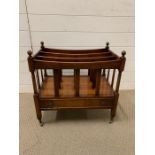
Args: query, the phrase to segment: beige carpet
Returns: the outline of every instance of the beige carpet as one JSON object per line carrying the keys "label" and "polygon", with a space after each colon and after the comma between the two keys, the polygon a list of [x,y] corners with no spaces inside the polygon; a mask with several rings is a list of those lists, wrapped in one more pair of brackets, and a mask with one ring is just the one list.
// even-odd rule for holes
{"label": "beige carpet", "polygon": [[43,113],[43,121],[46,122],[43,127],[40,127],[37,119],[36,118],[32,94],[20,94],[20,155],[134,155],[134,91],[121,91],[120,94],[119,103],[117,111],[117,116],[115,117],[115,121],[111,124],[108,123],[110,114],[108,110],[68,110],[56,112],[57,111],[49,111]]}

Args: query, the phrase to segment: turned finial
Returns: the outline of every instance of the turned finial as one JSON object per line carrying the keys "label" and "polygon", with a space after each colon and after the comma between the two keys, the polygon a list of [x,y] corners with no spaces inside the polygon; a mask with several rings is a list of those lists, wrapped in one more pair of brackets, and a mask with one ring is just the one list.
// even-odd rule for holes
{"label": "turned finial", "polygon": [[109,50],[109,42],[106,42],[106,49]]}
{"label": "turned finial", "polygon": [[41,46],[41,49],[44,49],[44,42],[42,41],[40,42]]}
{"label": "turned finial", "polygon": [[28,57],[32,57],[32,51],[30,50],[28,52],[27,50],[27,54],[30,56]]}
{"label": "turned finial", "polygon": [[126,52],[127,51],[122,51],[122,57],[125,58]]}

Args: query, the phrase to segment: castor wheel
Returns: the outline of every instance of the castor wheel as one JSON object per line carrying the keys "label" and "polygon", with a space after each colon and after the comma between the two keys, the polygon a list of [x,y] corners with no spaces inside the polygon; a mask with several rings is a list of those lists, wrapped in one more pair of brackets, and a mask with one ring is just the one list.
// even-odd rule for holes
{"label": "castor wheel", "polygon": [[113,118],[114,117],[110,118],[109,124],[113,123]]}
{"label": "castor wheel", "polygon": [[44,124],[42,121],[39,121],[40,126],[42,127]]}
{"label": "castor wheel", "polygon": [[113,123],[112,119],[111,121],[110,119],[109,124]]}

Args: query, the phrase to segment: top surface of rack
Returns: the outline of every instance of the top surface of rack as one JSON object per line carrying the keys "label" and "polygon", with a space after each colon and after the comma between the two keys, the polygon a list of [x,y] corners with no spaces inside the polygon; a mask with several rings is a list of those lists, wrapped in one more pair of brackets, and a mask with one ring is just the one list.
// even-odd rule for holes
{"label": "top surface of rack", "polygon": [[82,50],[64,50],[58,49],[42,48],[34,57],[35,60],[48,61],[66,62],[83,62],[106,61],[117,60],[121,57],[118,56],[110,50],[105,48],[101,49]]}

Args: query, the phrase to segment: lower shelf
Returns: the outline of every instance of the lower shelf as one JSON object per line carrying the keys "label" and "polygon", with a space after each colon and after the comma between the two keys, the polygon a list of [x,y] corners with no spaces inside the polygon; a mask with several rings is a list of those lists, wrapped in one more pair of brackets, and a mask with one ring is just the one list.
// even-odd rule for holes
{"label": "lower shelf", "polygon": [[[61,85],[61,89],[59,89],[60,96],[59,96],[60,98],[67,97],[75,97],[74,82],[74,77],[72,76],[63,76],[62,79]],[[82,97],[95,97],[95,89],[92,88],[92,83],[89,78],[88,76],[80,76],[80,89],[79,96]],[[46,78],[43,83],[42,87],[41,87],[39,95],[40,95],[40,98],[53,98],[55,97],[54,90],[54,84],[53,77],[46,77]],[[102,97],[113,97],[114,95],[113,89],[112,89],[107,80],[103,77],[102,76],[101,81],[99,96]]]}

